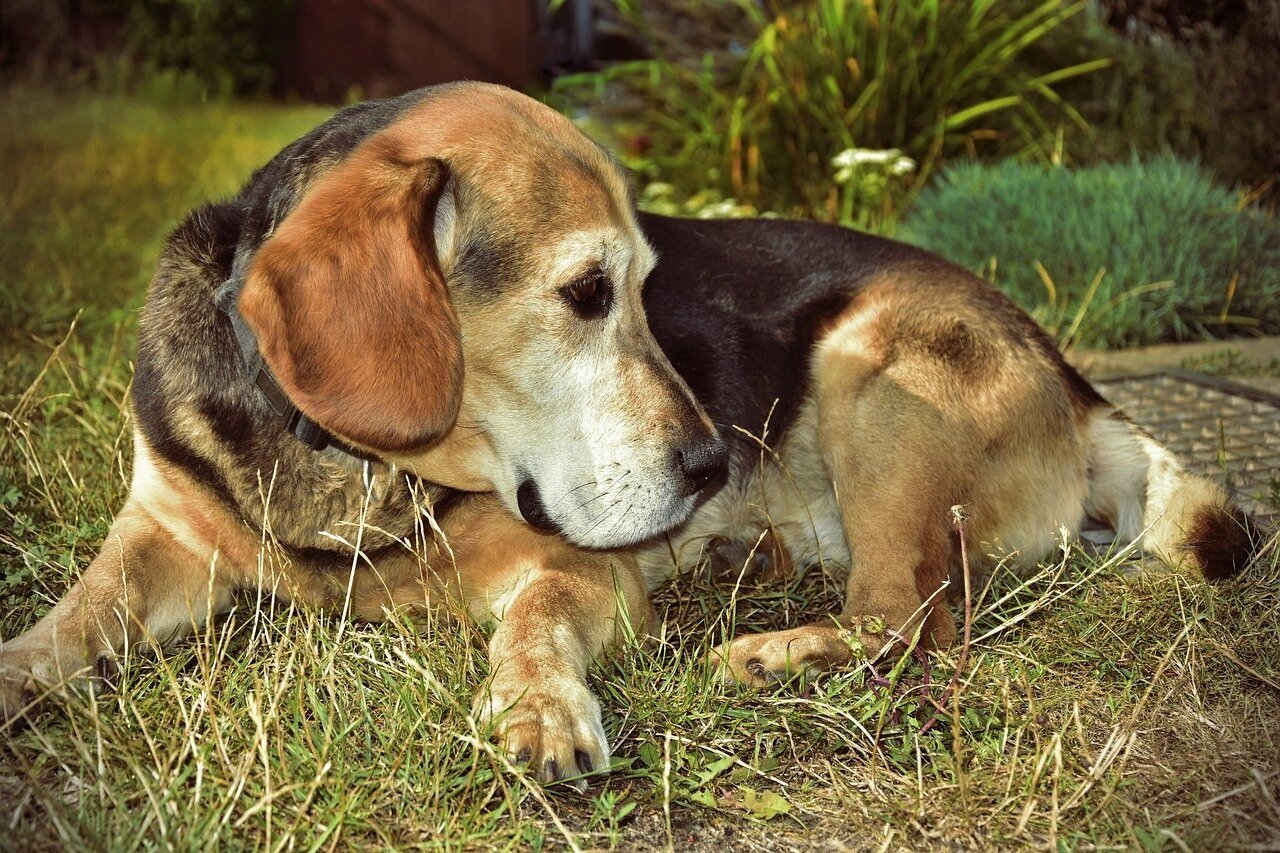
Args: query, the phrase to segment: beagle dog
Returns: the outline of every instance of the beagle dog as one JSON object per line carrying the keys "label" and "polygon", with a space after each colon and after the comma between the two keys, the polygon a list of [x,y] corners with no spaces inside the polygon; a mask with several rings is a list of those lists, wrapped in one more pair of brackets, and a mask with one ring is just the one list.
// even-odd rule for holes
{"label": "beagle dog", "polygon": [[726,677],[756,683],[916,643],[946,646],[957,633],[944,594],[958,552],[951,507],[966,506],[968,536],[1032,565],[1088,516],[1154,553],[1219,578],[1244,564],[1251,546],[1245,519],[1219,486],[1185,473],[1174,458],[1108,404],[1062,358],[1049,338],[1010,301],[962,269],[909,246],[832,226],[774,220],[703,222],[639,214],[622,167],[557,112],[505,88],[466,82],[349,107],[283,150],[233,198],[194,211],[168,240],[141,313],[133,394],[133,486],[100,551],[65,597],[29,631],[0,645],[0,711],[17,718],[49,691],[102,682],[130,645],[167,640],[204,623],[245,587],[375,621],[397,612],[459,614],[492,624],[490,678],[474,708],[511,755],[547,782],[607,768],[610,750],[586,674],[591,661],[630,632],[644,633],[653,619],[648,592],[717,543],[737,542],[785,567],[823,561],[849,568],[844,611],[795,630],[736,638],[711,655]]}

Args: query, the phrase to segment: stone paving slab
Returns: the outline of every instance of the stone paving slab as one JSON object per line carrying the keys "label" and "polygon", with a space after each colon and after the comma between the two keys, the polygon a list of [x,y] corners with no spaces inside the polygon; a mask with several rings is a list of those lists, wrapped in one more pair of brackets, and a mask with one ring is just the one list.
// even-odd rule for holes
{"label": "stone paving slab", "polygon": [[1280,526],[1280,396],[1227,379],[1173,369],[1094,381],[1099,391],[1183,459],[1190,469],[1230,486],[1247,511],[1255,515],[1268,529]]}
{"label": "stone paving slab", "polygon": [[1260,364],[1268,364],[1280,360],[1280,335],[1262,338],[1158,345],[1117,350],[1080,350],[1068,353],[1068,361],[1093,381],[1155,372],[1171,368],[1182,368],[1187,361],[1229,352],[1235,353],[1245,360]]}
{"label": "stone paving slab", "polygon": [[[1280,379],[1274,366],[1280,363],[1280,337],[1163,345],[1112,351],[1076,351],[1067,358],[1107,396],[1170,448],[1192,469],[1229,485],[1245,507],[1272,530],[1280,530]],[[1187,371],[1187,364],[1213,368],[1214,376]]]}

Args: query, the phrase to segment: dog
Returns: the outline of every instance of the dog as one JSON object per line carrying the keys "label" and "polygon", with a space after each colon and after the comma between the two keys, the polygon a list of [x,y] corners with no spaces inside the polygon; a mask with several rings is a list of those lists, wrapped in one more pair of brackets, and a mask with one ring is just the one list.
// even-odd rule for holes
{"label": "dog", "polygon": [[789,568],[821,560],[850,567],[843,612],[790,631],[737,637],[709,655],[725,678],[756,684],[848,662],[854,655],[951,644],[957,632],[944,595],[959,550],[950,508],[965,506],[969,536],[1030,566],[1090,517],[1148,551],[1217,579],[1245,565],[1251,546],[1246,520],[1219,486],[1195,477],[1083,381],[1029,317],[976,277],[922,250],[838,227],[780,220],[700,221],[641,214],[621,165],[555,111],[505,88],[467,82],[349,107],[283,150],[232,199],[195,210],[170,237],[141,311],[133,391],[134,467],[131,490],[98,555],[63,599],[28,632],[0,646],[0,710],[17,719],[50,691],[105,683],[130,645],[163,642],[203,624],[245,587],[376,622],[393,613],[457,614],[492,624],[489,679],[473,706],[510,755],[546,783],[607,769],[610,748],[585,674],[596,656],[652,625],[651,589],[725,542]]}

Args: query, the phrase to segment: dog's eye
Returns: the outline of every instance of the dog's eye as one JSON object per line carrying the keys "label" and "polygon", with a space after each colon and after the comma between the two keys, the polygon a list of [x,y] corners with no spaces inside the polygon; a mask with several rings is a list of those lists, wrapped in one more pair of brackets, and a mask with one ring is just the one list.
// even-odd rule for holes
{"label": "dog's eye", "polygon": [[607,278],[601,270],[594,270],[561,289],[561,293],[577,313],[584,318],[592,318],[604,316],[609,310],[611,299],[610,286]]}

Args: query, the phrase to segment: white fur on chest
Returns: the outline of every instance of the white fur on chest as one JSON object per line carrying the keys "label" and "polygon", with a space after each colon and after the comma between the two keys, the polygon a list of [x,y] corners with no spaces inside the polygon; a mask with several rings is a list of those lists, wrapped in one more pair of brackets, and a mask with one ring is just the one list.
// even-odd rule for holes
{"label": "white fur on chest", "polygon": [[704,557],[707,547],[716,539],[755,545],[770,527],[784,544],[794,566],[820,562],[846,568],[851,560],[836,496],[819,447],[817,404],[812,399],[805,403],[778,453],[765,448],[762,462],[729,483],[682,526],[644,547],[639,554],[640,564],[650,588],[695,565]]}

